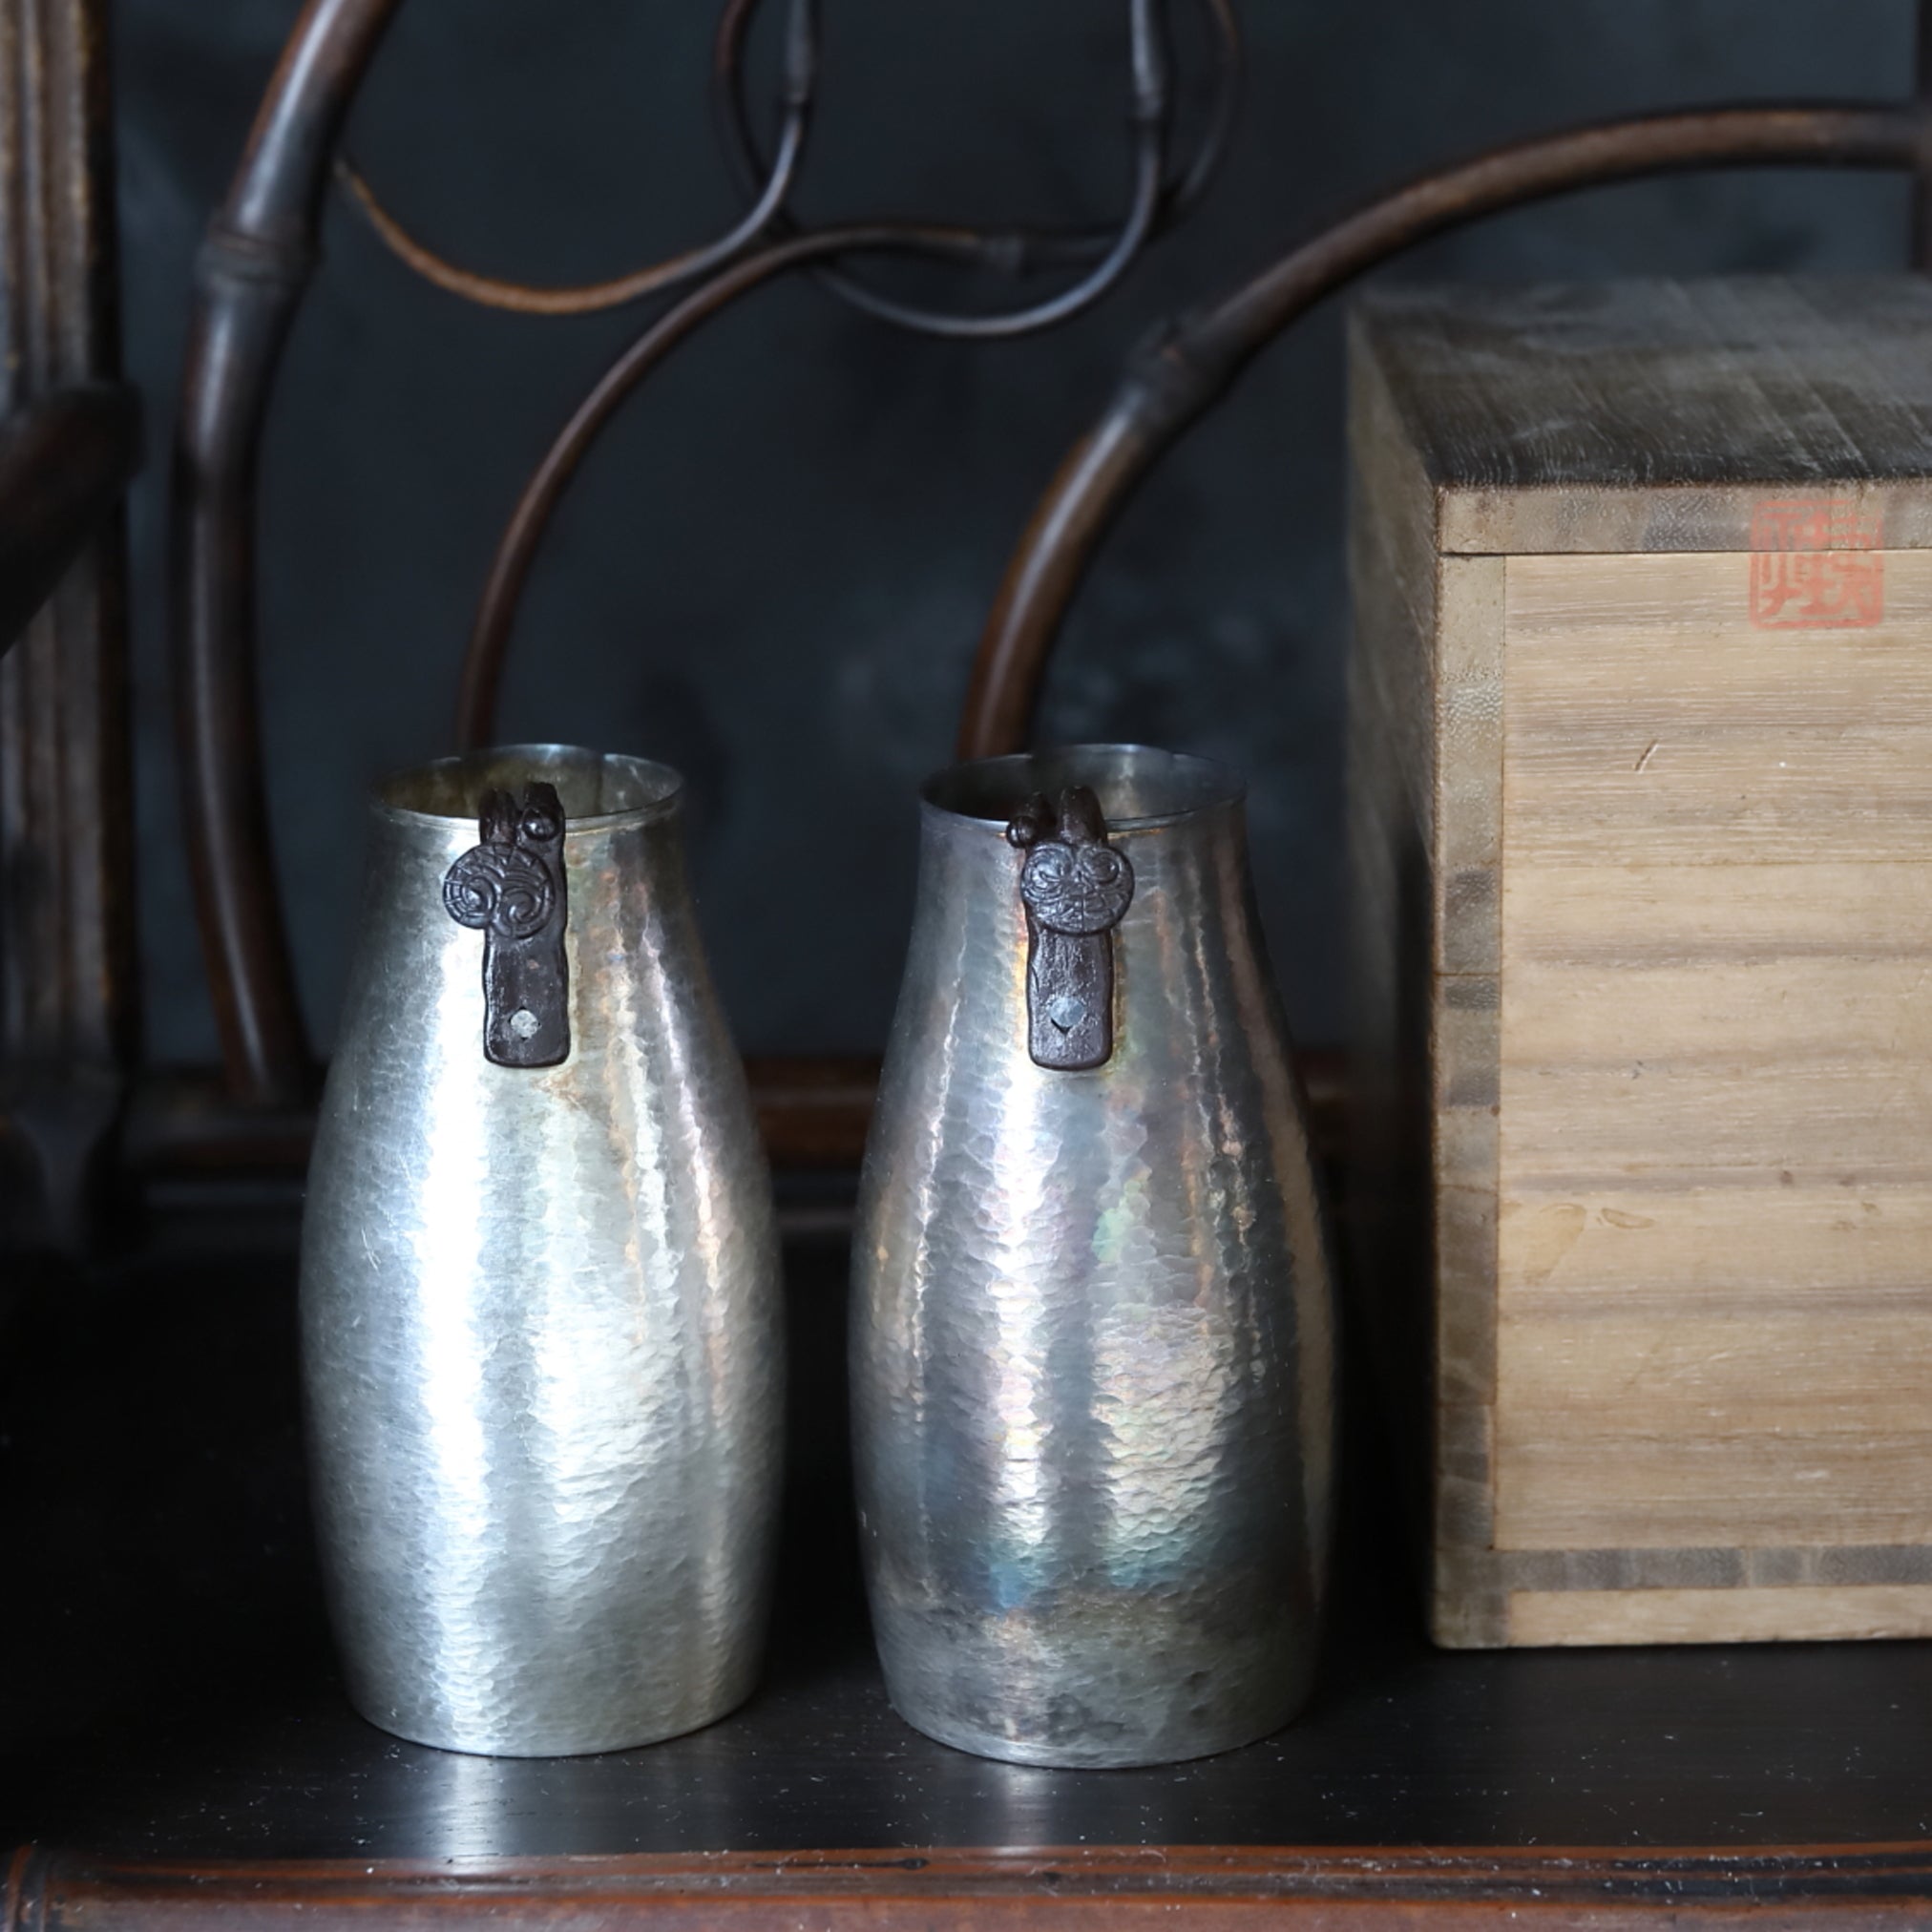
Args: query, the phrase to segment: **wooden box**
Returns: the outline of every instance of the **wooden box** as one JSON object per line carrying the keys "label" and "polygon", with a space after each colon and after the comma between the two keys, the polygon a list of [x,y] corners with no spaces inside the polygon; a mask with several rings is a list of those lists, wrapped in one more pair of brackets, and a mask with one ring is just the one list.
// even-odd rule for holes
{"label": "wooden box", "polygon": [[1358,1002],[1353,1219],[1369,1330],[1427,1485],[1432,1632],[1454,1647],[1932,1635],[1932,282],[1900,278],[1837,283],[1779,279],[1395,293],[1359,307],[1352,335],[1352,828]]}

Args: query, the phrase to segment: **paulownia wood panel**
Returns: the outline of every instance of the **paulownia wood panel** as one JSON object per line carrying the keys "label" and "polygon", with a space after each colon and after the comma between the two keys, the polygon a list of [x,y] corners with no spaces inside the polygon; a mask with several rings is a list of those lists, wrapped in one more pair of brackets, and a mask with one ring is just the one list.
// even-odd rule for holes
{"label": "paulownia wood panel", "polygon": [[[1762,630],[1752,622],[1748,555],[1512,556],[1505,603],[1495,1538],[1499,1550],[1910,1544],[1932,1536],[1932,554],[1883,553],[1883,620],[1851,630]],[[1874,1583],[1866,1587],[1514,1593],[1508,1603],[1510,1639],[1537,1643],[1932,1632],[1932,1592]]]}
{"label": "paulownia wood panel", "polygon": [[[1583,863],[1614,874],[1626,864],[1711,866],[1920,862],[1932,830],[1932,652],[1924,647],[1932,614],[1932,552],[1875,553],[1883,568],[1883,620],[1848,630],[1760,630],[1750,620],[1750,555],[1511,558],[1509,572],[1509,864]],[[1606,924],[1602,939],[1633,937]]]}

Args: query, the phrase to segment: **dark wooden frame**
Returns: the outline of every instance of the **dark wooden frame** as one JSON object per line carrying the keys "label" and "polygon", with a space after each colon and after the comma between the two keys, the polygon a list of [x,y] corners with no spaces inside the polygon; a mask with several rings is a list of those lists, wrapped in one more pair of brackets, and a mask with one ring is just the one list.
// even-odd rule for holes
{"label": "dark wooden frame", "polygon": [[1731,1851],[1475,1850],[1142,1847],[688,1855],[436,1863],[417,1861],[118,1865],[23,1850],[10,1870],[1,1932],[170,1932],[178,1927],[425,1928],[475,1919],[507,1925],[724,1927],[739,1932],[791,1932],[809,1926],[918,1927],[921,1932],[979,1932],[1041,1924],[1110,1932],[1125,1927],[1389,1928],[1505,1922],[1602,1932],[1658,1923],[1751,1926],[1754,1932],[1798,1932],[1798,1928],[1923,1926],[1932,1917],[1932,1846],[1912,1845]]}
{"label": "dark wooden frame", "polygon": [[[9,1865],[0,1931],[196,1925],[423,1923],[473,1915],[514,1922],[989,1926],[1053,1917],[1088,1922],[1407,1924],[1456,1915],[1586,1926],[1750,1917],[1757,1926],[1932,1922],[1932,1844],[1701,1851],[1495,1851],[1106,1848],[612,1858],[431,1866],[404,1861],[124,1866],[24,1847]],[[314,1075],[296,1017],[262,810],[254,669],[253,500],[259,438],[279,352],[313,262],[318,208],[340,125],[395,0],[309,0],[202,259],[177,462],[175,599],[184,770],[227,1072],[147,1085],[127,1117],[126,1158],[143,1178],[300,1171]],[[1920,180],[1914,253],[1932,261],[1932,0],[1926,0],[1915,100],[1859,108],[1742,108],[1657,117],[1552,136],[1417,181],[1319,236],[1137,362],[1105,417],[1065,464],[1018,551],[982,645],[960,745],[971,754],[1007,749],[1023,738],[1060,619],[1130,489],[1274,335],[1347,279],[1426,234],[1536,197],[1651,171],[1748,161],[1908,169]],[[90,535],[0,672],[0,850],[8,856],[0,916],[10,953],[36,961],[35,994],[0,1004],[0,1166],[32,1158],[43,1207],[75,1231],[99,1150],[116,1145],[136,1042],[131,925],[132,831],[119,530]],[[116,374],[103,0],[0,0],[0,201],[12,410]],[[804,1164],[850,1165],[862,1141],[873,1070],[866,1063],[784,1061],[752,1068],[773,1151]],[[87,481],[46,555],[97,519],[133,458],[124,399],[55,438]]]}
{"label": "dark wooden frame", "polygon": [[119,386],[107,0],[12,0],[0,10],[0,417],[6,418],[0,501],[8,531],[0,554],[0,1218],[60,1242],[75,1239],[91,1214],[138,1042],[132,881],[134,850],[122,535],[115,501],[132,468],[137,443],[133,399]]}

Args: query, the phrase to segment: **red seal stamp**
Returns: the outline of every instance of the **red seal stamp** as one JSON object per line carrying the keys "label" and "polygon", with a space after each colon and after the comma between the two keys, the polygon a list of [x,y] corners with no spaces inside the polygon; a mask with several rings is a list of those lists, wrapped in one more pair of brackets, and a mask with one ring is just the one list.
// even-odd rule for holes
{"label": "red seal stamp", "polygon": [[1751,619],[1755,627],[1774,629],[1825,629],[1865,627],[1881,621],[1884,604],[1881,521],[1849,499],[1817,498],[1764,501],[1755,507],[1751,533]]}

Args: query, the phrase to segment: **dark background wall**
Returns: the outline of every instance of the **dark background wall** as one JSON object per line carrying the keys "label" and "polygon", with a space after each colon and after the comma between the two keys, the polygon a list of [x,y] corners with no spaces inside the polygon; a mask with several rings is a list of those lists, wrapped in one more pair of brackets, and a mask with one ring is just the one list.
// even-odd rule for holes
{"label": "dark background wall", "polygon": [[[1570,118],[1728,95],[1888,94],[1903,89],[1911,50],[1906,0],[1246,0],[1251,80],[1230,161],[1205,206],[1098,311],[1048,338],[977,348],[900,337],[804,284],[773,288],[696,339],[640,397],[582,474],[532,585],[502,714],[508,738],[559,738],[667,758],[692,779],[700,909],[742,1043],[761,1050],[859,1050],[883,1040],[911,899],[916,779],[946,759],[974,641],[1010,545],[1060,453],[1102,402],[1124,351],[1152,321],[1247,276],[1317,217],[1418,166]],[[339,204],[273,412],[263,497],[264,680],[277,834],[311,1023],[330,1035],[356,902],[364,785],[381,770],[449,749],[454,669],[488,553],[527,467],[638,317],[542,323],[477,311],[414,282]],[[1339,756],[1344,640],[1340,316],[1333,305],[1278,345],[1144,491],[1082,597],[1051,679],[1044,736],[1139,737],[1224,757],[1250,774],[1260,892],[1293,1022],[1308,1040],[1336,1038],[1344,1006]],[[470,264],[548,280],[602,276],[710,235],[736,212],[703,99],[713,9],[698,0],[414,0],[394,29],[352,121],[351,146],[404,217]],[[884,213],[1062,221],[1104,217],[1124,187],[1124,7],[1105,0],[828,0],[824,93],[799,207],[813,220]],[[128,366],[149,397],[152,458],[134,503],[143,935],[154,1055],[206,1060],[215,1050],[178,844],[161,627],[161,491],[193,248],[224,182],[297,0],[120,0],[116,10]],[[1615,189],[1510,217],[1396,263],[1393,275],[1493,279],[1888,267],[1902,260],[1906,190],[1886,178],[1724,175]],[[1192,10],[1177,0],[1183,55],[1199,45]]]}

